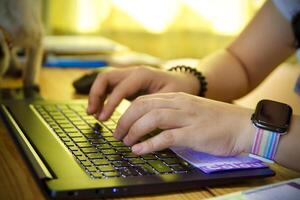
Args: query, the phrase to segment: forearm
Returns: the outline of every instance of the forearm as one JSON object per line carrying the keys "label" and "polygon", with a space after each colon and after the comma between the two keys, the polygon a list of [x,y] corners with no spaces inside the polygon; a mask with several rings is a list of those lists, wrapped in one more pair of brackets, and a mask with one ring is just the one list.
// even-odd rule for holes
{"label": "forearm", "polygon": [[199,71],[203,72],[205,76],[208,83],[208,89],[206,95],[207,98],[228,102],[238,98],[244,95],[248,92],[249,85],[248,80],[247,73],[238,60],[226,50],[221,50],[203,59],[198,67]]}
{"label": "forearm", "polygon": [[199,70],[203,72],[207,79],[208,85],[207,97],[218,100],[229,102],[246,94],[254,88],[276,67],[281,63],[295,51],[294,45],[294,37],[292,31],[291,25],[278,11],[271,1],[266,1],[265,5],[262,8],[242,32],[227,48],[231,52],[224,50],[217,52],[212,55],[205,58],[200,62]]}
{"label": "forearm", "polygon": [[298,171],[300,171],[300,116],[298,116],[294,115],[292,118],[290,128],[287,135],[281,136],[278,147],[277,152],[275,157],[275,161],[280,164],[289,168],[294,169]]}

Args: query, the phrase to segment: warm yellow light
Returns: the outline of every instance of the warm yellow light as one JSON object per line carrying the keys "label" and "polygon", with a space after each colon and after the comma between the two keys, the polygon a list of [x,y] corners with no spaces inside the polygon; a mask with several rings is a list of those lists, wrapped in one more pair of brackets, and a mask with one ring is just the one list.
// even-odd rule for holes
{"label": "warm yellow light", "polygon": [[120,0],[113,0],[114,5],[125,12],[142,26],[148,31],[154,33],[160,33],[164,32],[173,21],[178,13],[181,6],[181,1],[179,0],[132,0],[128,1]]}
{"label": "warm yellow light", "polygon": [[97,31],[100,29],[101,25],[105,19],[106,19],[110,12],[111,8],[111,1],[107,0],[76,0],[77,2],[77,14],[76,19],[77,17],[76,23],[76,27],[79,33],[92,33]]}
{"label": "warm yellow light", "polygon": [[247,1],[235,0],[208,0],[210,1],[204,0],[185,0],[186,4],[193,10],[202,18],[206,20],[211,25],[211,29],[215,32],[219,34],[228,35],[235,35],[240,32],[244,25],[246,21],[248,16],[247,7]]}

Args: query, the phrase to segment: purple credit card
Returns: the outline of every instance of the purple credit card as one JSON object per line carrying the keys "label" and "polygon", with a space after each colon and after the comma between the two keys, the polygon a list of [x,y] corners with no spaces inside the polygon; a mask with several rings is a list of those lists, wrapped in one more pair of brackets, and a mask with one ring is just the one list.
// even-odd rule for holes
{"label": "purple credit card", "polygon": [[174,152],[179,156],[194,166],[206,173],[210,173],[220,171],[236,170],[241,169],[247,169],[262,168],[269,167],[261,161],[250,157],[241,155],[237,156],[225,157],[219,156],[215,156],[205,153],[195,151],[187,148],[173,147],[172,150]]}

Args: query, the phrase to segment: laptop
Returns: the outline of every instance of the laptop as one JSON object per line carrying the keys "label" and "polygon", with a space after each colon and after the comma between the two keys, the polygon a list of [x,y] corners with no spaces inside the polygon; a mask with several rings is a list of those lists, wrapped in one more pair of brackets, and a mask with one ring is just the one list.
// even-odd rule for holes
{"label": "laptop", "polygon": [[120,116],[129,103],[124,100],[107,122],[100,122],[86,114],[87,100],[58,101],[38,100],[31,100],[15,100],[3,101],[1,105],[1,115],[7,127],[23,153],[39,184],[47,196],[53,198],[82,198],[113,197],[172,192],[230,183],[231,182],[247,180],[251,178],[259,178],[271,176],[275,174],[270,168],[240,170],[205,174],[180,158],[169,149],[142,156],[134,155],[128,147],[113,137],[112,133]]}

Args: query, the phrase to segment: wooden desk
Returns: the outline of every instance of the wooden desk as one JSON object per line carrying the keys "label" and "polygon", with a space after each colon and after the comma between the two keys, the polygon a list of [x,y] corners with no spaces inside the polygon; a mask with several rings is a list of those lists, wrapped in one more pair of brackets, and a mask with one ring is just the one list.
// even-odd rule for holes
{"label": "wooden desk", "polygon": [[[41,191],[34,180],[23,158],[13,142],[2,121],[0,123],[0,199],[45,199]],[[292,171],[275,164],[270,167],[277,172],[276,176],[264,179],[253,180],[241,183],[224,185],[219,187],[209,187],[191,191],[179,191],[173,194],[155,195],[142,196],[138,197],[120,198],[123,199],[147,199],[156,200],[161,199],[172,200],[203,199],[219,195],[237,191],[249,189],[254,187],[298,177],[300,177],[300,173]],[[41,72],[40,83],[42,96],[47,99],[51,99],[62,100],[71,99],[86,98],[86,96],[76,95],[71,84],[74,79],[87,72],[87,70],[75,69],[43,69]],[[279,71],[280,74],[284,72],[286,78],[294,77],[300,73],[300,66],[296,69],[288,66],[285,68],[280,68]],[[4,79],[0,83],[0,87],[16,87],[22,85],[19,80]],[[255,103],[249,103],[254,101],[261,96],[256,93],[249,98],[238,101],[239,104],[251,106]],[[292,103],[296,103],[300,105],[298,100],[300,100],[298,96],[292,96]],[[280,77],[277,73],[275,77],[276,78]],[[268,89],[268,83],[265,87]]]}

